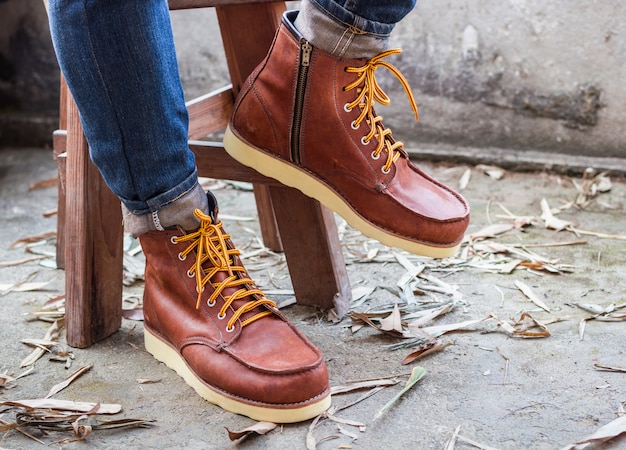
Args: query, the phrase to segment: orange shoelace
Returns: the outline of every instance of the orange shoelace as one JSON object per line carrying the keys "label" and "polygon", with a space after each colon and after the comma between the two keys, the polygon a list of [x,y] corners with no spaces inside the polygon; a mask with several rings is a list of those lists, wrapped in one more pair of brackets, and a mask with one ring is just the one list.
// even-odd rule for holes
{"label": "orange shoelace", "polygon": [[390,71],[401,83],[406,93],[417,120],[419,119],[417,105],[408,82],[397,68],[383,59],[391,55],[401,53],[401,49],[392,49],[381,53],[368,61],[363,67],[346,67],[347,72],[357,74],[357,79],[343,88],[347,91],[357,88],[357,96],[354,101],[346,105],[346,110],[351,110],[358,106],[361,110],[360,115],[354,121],[352,125],[356,130],[364,120],[370,125],[370,132],[363,138],[362,142],[367,145],[375,136],[378,141],[378,145],[371,155],[377,160],[383,150],[387,152],[387,160],[382,169],[384,173],[388,173],[401,154],[399,150],[404,146],[402,142],[395,142],[391,137],[392,132],[382,124],[382,117],[374,114],[374,103],[378,102],[382,105],[389,105],[390,99],[377,82],[375,76],[375,70],[379,67],[383,67]]}
{"label": "orange shoelace", "polygon": [[[179,256],[183,261],[192,251],[196,252],[196,259],[194,264],[189,270],[189,276],[195,276],[198,294],[196,308],[200,306],[205,285],[210,282],[215,290],[208,299],[208,306],[214,306],[217,298],[227,289],[232,288],[238,289],[234,293],[224,296],[225,301],[219,312],[218,318],[222,319],[226,316],[226,312],[237,299],[251,298],[238,308],[228,322],[226,331],[233,331],[237,320],[244,314],[251,311],[260,306],[265,305],[276,308],[276,303],[265,297],[262,291],[255,287],[249,288],[255,285],[250,278],[243,276],[246,272],[244,266],[234,265],[232,257],[240,254],[239,250],[228,247],[227,242],[231,237],[223,231],[221,221],[214,224],[210,216],[205,215],[201,210],[197,209],[193,213],[200,221],[200,226],[197,231],[181,236],[172,238],[175,243],[186,242],[190,244]],[[263,317],[273,314],[269,309],[248,318],[241,323],[242,327]],[[224,272],[226,276],[223,280],[215,282],[209,281],[220,272]]]}

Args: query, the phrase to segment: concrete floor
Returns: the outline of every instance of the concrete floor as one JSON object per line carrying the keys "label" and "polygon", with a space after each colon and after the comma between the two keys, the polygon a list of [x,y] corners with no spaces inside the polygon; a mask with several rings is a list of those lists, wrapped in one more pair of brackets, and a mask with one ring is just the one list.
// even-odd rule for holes
{"label": "concrete floor", "polygon": [[[468,331],[444,334],[440,339],[452,346],[405,366],[401,362],[411,349],[389,350],[388,345],[400,342],[367,326],[354,332],[350,318],[334,324],[314,308],[291,305],[282,310],[324,352],[329,366],[332,386],[344,385],[353,380],[373,379],[397,375],[401,382],[335,414],[340,418],[365,424],[362,428],[325,420],[312,431],[320,449],[459,449],[482,448],[513,449],[560,449],[581,439],[623,414],[626,401],[626,373],[599,371],[593,364],[626,368],[626,321],[588,321],[581,341],[579,321],[592,315],[576,306],[576,302],[605,306],[626,303],[626,240],[552,231],[538,222],[524,230],[513,230],[486,243],[526,245],[532,251],[571,271],[556,274],[519,269],[509,273],[492,273],[470,266],[467,259],[440,261],[412,258],[414,264],[426,263],[425,273],[456,289],[453,311],[434,321],[435,326],[484,318],[492,314],[502,321],[516,321],[524,310],[546,325],[552,336],[528,340],[506,334],[494,318],[469,327]],[[154,419],[154,426],[144,429],[93,432],[85,441],[55,445],[64,448],[210,449],[234,447],[225,429],[240,430],[255,422],[223,411],[202,400],[175,374],[143,351],[141,321],[125,320],[118,333],[86,350],[70,349],[75,358],[70,369],[46,356],[36,362],[32,373],[0,389],[0,401],[40,398],[77,368],[91,364],[94,368],[52,398],[122,404],[124,410],[115,417]],[[0,149],[0,262],[18,261],[36,256],[23,246],[9,248],[14,241],[55,230],[56,218],[43,215],[56,207],[56,187],[29,190],[29,185],[56,176],[50,152],[38,149]],[[473,205],[470,234],[491,223],[511,223],[500,204],[516,216],[540,217],[543,197],[553,208],[576,198],[577,192],[569,178],[547,173],[508,173],[499,181],[472,166],[469,182],[463,192]],[[23,292],[0,290],[0,373],[21,374],[20,362],[33,350],[19,341],[43,337],[50,324],[26,319],[25,313],[39,309],[46,300],[64,292],[64,272],[50,267],[51,258],[14,265],[0,265],[0,286],[24,281],[49,283],[39,290]],[[407,270],[395,260],[393,252],[343,227],[339,221],[352,288],[376,288],[355,310],[380,309],[399,300],[396,285]],[[596,197],[585,209],[568,208],[557,217],[575,223],[577,229],[626,236],[626,183],[613,177],[611,190]],[[222,183],[214,186],[227,229],[245,254],[255,251],[257,225],[255,215],[252,193]],[[279,301],[289,301],[289,279],[281,257],[262,252],[245,260],[256,281]],[[238,445],[244,449],[305,449],[310,422],[278,427],[264,436],[251,436]],[[381,418],[372,420],[379,409],[400,390],[410,371],[419,364],[428,373]],[[25,449],[45,447],[13,430],[0,432],[0,448]],[[442,181],[456,187],[468,167],[424,166]],[[452,295],[427,290],[417,301],[422,306],[452,303]],[[551,311],[536,307],[514,283],[524,282]],[[46,444],[54,445],[72,434],[53,432],[47,435],[28,429]],[[333,405],[343,406],[361,397],[368,390],[334,396]],[[51,255],[56,249],[53,238],[30,251]],[[626,438],[621,438],[592,448],[626,448]],[[140,281],[124,289],[128,295],[142,296]],[[14,412],[0,409],[0,420],[14,421]],[[458,428],[457,445],[446,446]],[[585,241],[574,245],[546,246],[573,241]]]}

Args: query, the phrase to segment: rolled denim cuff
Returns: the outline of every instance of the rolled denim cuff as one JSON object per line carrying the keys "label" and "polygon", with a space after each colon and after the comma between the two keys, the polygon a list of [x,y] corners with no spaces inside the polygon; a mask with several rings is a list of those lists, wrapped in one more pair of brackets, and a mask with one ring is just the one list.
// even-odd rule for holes
{"label": "rolled denim cuff", "polygon": [[200,224],[198,220],[193,214],[194,209],[199,209],[205,214],[209,215],[209,207],[206,193],[197,182],[191,189],[161,208],[139,214],[131,212],[122,202],[122,211],[124,226],[125,230],[130,233],[133,237],[137,237],[149,231],[162,231],[168,228],[179,226],[185,230],[190,231],[197,229]]}
{"label": "rolled denim cuff", "polygon": [[372,21],[358,16],[335,3],[330,3],[328,9],[315,0],[302,0],[301,8],[294,25],[303,36],[314,46],[340,57],[347,58],[371,58],[388,49],[388,38],[395,24],[388,24]]}

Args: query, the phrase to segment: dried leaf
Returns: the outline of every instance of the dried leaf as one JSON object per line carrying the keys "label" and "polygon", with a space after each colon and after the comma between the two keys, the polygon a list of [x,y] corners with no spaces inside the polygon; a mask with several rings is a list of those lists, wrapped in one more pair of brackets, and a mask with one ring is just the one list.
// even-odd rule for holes
{"label": "dried leaf", "polygon": [[[498,322],[497,326],[502,329],[510,335],[514,337],[531,338],[541,338],[550,337],[551,335],[545,324],[541,323],[535,319],[528,313],[524,311],[521,315],[519,319],[511,323],[497,319],[494,315],[490,316],[499,321]],[[529,331],[537,327],[540,331]]]}
{"label": "dried leaf", "polygon": [[59,176],[47,179],[38,181],[33,183],[29,185],[29,191],[46,188],[52,187],[56,187],[58,184],[58,177]]}
{"label": "dried leaf", "polygon": [[588,436],[573,444],[566,446],[561,450],[578,450],[587,447],[589,444],[603,442],[618,436],[621,434],[626,433],[626,416],[621,416],[598,429],[596,432]]}
{"label": "dried leaf", "polygon": [[552,310],[539,298],[529,286],[522,282],[517,279],[514,283],[523,294],[536,305],[548,312]]}
{"label": "dried leaf", "polygon": [[363,381],[348,384],[344,385],[335,386],[331,387],[331,395],[336,395],[355,391],[365,389],[369,389],[373,387],[388,386],[392,386],[400,382],[398,379],[393,378],[391,379],[379,379]]}
{"label": "dried leaf", "polygon": [[129,309],[123,309],[122,312],[122,317],[128,320],[139,321],[143,321],[144,319],[144,315],[142,306],[137,308]]}
{"label": "dried leaf", "polygon": [[586,326],[587,319],[581,319],[579,322],[579,339],[582,341],[584,338],[584,334]]}
{"label": "dried leaf", "polygon": [[555,230],[559,231],[570,228],[574,225],[571,222],[559,219],[554,216],[546,199],[545,198],[541,200],[541,206],[542,212],[541,219],[544,220],[546,228]]}
{"label": "dried leaf", "polygon": [[251,434],[263,435],[275,429],[277,424],[269,422],[258,422],[251,426],[241,430],[237,431],[232,431],[226,428],[230,440],[233,441],[241,439],[246,438]]}
{"label": "dried leaf", "polygon": [[136,381],[140,384],[151,384],[158,383],[162,380],[160,379],[151,379],[137,378]]}
{"label": "dried leaf", "polygon": [[39,235],[19,239],[11,244],[9,247],[10,249],[18,247],[18,246],[27,244],[41,241],[56,237],[56,231],[47,232]]}
{"label": "dried leaf", "polygon": [[425,369],[417,365],[413,370],[411,376],[407,382],[404,388],[399,392],[378,411],[375,416],[373,420],[377,419],[387,412],[403,395],[407,392],[420,380],[421,380],[426,373]]}
{"label": "dried leaf", "polygon": [[457,439],[458,441],[462,441],[480,450],[500,450],[486,445],[484,445],[479,443],[473,440],[463,436],[459,435],[458,434]]}
{"label": "dried leaf", "polygon": [[426,265],[422,264],[417,266],[412,263],[406,256],[401,253],[397,252],[392,252],[395,258],[406,270],[411,276],[415,277],[423,271]]}
{"label": "dried leaf", "polygon": [[[58,340],[59,331],[62,325],[61,326],[62,321],[57,320],[51,325],[43,339],[45,341],[56,343]],[[28,356],[21,362],[20,367],[25,367],[33,364],[46,353],[46,350],[41,347],[37,348]]]}
{"label": "dried leaf", "polygon": [[571,228],[570,232],[571,231],[579,235],[589,235],[594,236],[600,238],[609,239],[622,240],[626,240],[626,235],[616,235],[590,231],[578,229],[579,228]]}
{"label": "dried leaf", "polygon": [[433,353],[439,352],[450,346],[455,344],[449,342],[447,343],[442,343],[436,340],[432,345],[427,348],[419,347],[421,348],[413,352],[408,355],[403,359],[402,364],[405,365],[409,364],[420,358]]}
{"label": "dried leaf", "polygon": [[359,427],[361,431],[364,431],[366,424],[361,422],[354,421],[337,417],[327,411],[325,415],[326,418],[330,420],[338,423],[345,424],[357,427]]}
{"label": "dried leaf", "polygon": [[444,450],[454,450],[459,432],[460,430],[460,425],[459,427],[458,425],[453,434],[444,447]]}
{"label": "dried leaf", "polygon": [[[454,309],[454,305],[450,304],[441,307],[428,310],[422,311],[418,318],[412,321],[408,325],[408,329],[420,328],[429,323],[436,318],[441,316],[450,312]],[[409,319],[405,316],[405,320]]]}
{"label": "dried leaf", "polygon": [[84,366],[80,368],[73,373],[67,377],[60,383],[52,387],[48,394],[44,397],[47,399],[64,389],[68,386],[74,381],[81,376],[90,370],[93,366],[93,364],[89,364],[91,365]]}
{"label": "dried leaf", "polygon": [[464,172],[460,179],[459,184],[459,190],[464,190],[467,186],[471,178],[471,169],[467,168]]}
{"label": "dried leaf", "polygon": [[0,423],[5,424],[2,426],[0,426],[0,431],[6,431],[14,429],[25,436],[37,442],[42,445],[46,445],[45,443],[37,438],[18,427],[16,423],[9,423],[0,418]]}
{"label": "dried leaf", "polygon": [[370,319],[367,314],[355,312],[350,312],[349,317],[354,321],[361,321],[381,332],[388,334],[395,337],[406,337],[401,333],[396,332],[398,331],[392,330],[384,330]]}
{"label": "dried leaf", "polygon": [[93,426],[94,430],[116,429],[137,428],[146,428],[150,426],[156,420],[150,419],[143,419],[123,418],[125,419],[109,420],[98,419],[99,423]]}
{"label": "dried leaf", "polygon": [[87,402],[77,402],[65,400],[49,399],[25,399],[27,400],[6,401],[0,402],[0,405],[25,408],[26,409],[35,409],[39,408],[44,409],[50,409],[83,413],[108,414],[116,414],[122,411],[122,407],[118,404],[102,404]]}
{"label": "dried leaf", "polygon": [[9,292],[27,292],[40,290],[51,282],[47,282],[33,282],[27,283],[29,282],[23,283],[19,282],[14,284],[0,284],[0,292],[1,290],[3,295]]}
{"label": "dried leaf", "polygon": [[400,311],[397,304],[395,304],[392,313],[388,317],[384,318],[380,321],[380,326],[381,330],[386,331],[394,331],[400,334],[404,333],[403,332],[402,321]]}
{"label": "dried leaf", "polygon": [[325,416],[323,412],[313,420],[309,426],[306,437],[306,446],[307,450],[316,450],[317,446],[317,442],[313,434],[313,431],[319,422],[321,418]]}
{"label": "dried leaf", "polygon": [[499,223],[495,224],[492,224],[480,229],[477,231],[470,234],[466,235],[465,240],[473,241],[482,239],[493,238],[501,234],[505,233],[514,229],[514,226],[511,224],[504,224]]}
{"label": "dried leaf", "polygon": [[[48,258],[48,256],[42,255],[43,256],[38,256],[19,260],[13,261],[8,261],[0,262],[0,267],[8,267],[20,265],[30,262],[37,261],[43,259]],[[0,285],[0,290],[2,290],[2,288]]]}
{"label": "dried leaf", "polygon": [[[358,439],[358,435],[349,431],[338,425],[338,429],[340,433],[351,438],[352,440],[356,440]],[[345,448],[352,448],[350,447],[342,447]]]}
{"label": "dried leaf", "polygon": [[505,170],[499,167],[490,165],[477,165],[475,169],[480,170],[490,177],[496,180],[498,180],[502,179],[505,173],[506,173]]}
{"label": "dried leaf", "polygon": [[363,286],[352,288],[351,293],[352,297],[351,306],[354,308],[358,306],[364,302],[375,289],[375,287]]}
{"label": "dried leaf", "polygon": [[434,337],[438,337],[448,332],[460,330],[479,323],[490,319],[491,316],[484,317],[486,318],[470,320],[458,323],[443,325],[427,327],[418,329],[422,332],[430,336]]}
{"label": "dried leaf", "polygon": [[626,368],[607,366],[606,366],[598,364],[594,364],[594,368],[598,370],[604,371],[617,372],[626,373]]}

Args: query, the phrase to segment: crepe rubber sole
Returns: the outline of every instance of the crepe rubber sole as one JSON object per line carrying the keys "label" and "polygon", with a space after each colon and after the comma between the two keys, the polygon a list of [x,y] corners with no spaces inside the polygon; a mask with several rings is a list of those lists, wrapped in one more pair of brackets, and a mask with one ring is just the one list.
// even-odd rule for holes
{"label": "crepe rubber sole", "polygon": [[298,189],[306,195],[315,199],[344,218],[349,225],[357,229],[367,236],[377,240],[387,246],[400,248],[411,253],[436,258],[444,258],[454,255],[459,248],[460,244],[447,247],[430,245],[426,243],[407,239],[390,233],[372,224],[360,215],[338,194],[307,172],[266,154],[241,140],[227,127],[224,139],[225,150],[235,159],[245,165],[253,168],[264,175],[275,179],[288,186]]}
{"label": "crepe rubber sole", "polygon": [[277,423],[291,423],[304,421],[316,417],[328,409],[331,403],[331,395],[323,396],[316,402],[298,407],[291,407],[287,405],[280,407],[273,405],[262,406],[257,404],[252,404],[225,394],[210,386],[196,375],[188,366],[180,354],[169,344],[145,328],[144,333],[145,349],[158,360],[164,363],[180,375],[185,381],[190,386],[203,398],[209,402],[219,406],[223,409],[231,412],[249,417],[255,420]]}

